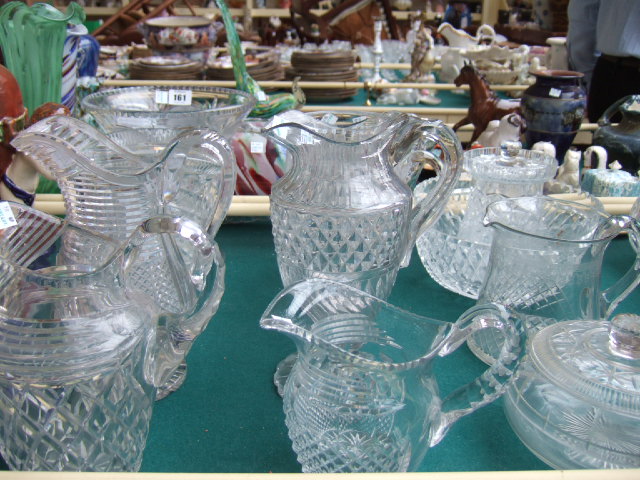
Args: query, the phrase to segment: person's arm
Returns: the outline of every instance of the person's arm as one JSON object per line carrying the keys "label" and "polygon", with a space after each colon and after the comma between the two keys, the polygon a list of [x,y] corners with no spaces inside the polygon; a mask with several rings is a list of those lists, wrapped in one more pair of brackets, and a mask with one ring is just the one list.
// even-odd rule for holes
{"label": "person's arm", "polygon": [[585,75],[584,80],[586,85],[589,84],[591,76],[598,54],[596,48],[596,36],[598,13],[600,4],[600,0],[571,0],[568,7],[568,22],[567,42],[568,56],[570,68]]}

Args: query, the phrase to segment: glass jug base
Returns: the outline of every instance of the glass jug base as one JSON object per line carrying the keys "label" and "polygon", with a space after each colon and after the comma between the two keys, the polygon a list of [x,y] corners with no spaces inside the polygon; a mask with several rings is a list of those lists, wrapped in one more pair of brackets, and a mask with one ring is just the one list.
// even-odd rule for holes
{"label": "glass jug base", "polygon": [[160,400],[166,397],[180,388],[184,382],[186,378],[187,370],[187,366],[186,361],[183,361],[172,373],[166,383],[158,387],[156,395],[156,401]]}

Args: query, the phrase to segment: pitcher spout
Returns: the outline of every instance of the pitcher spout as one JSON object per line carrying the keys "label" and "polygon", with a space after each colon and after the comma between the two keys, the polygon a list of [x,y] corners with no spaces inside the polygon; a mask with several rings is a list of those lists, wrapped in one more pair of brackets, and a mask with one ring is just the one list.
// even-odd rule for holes
{"label": "pitcher spout", "polygon": [[375,370],[404,370],[416,368],[429,362],[436,354],[450,329],[449,323],[417,316],[399,309],[362,291],[344,284],[322,279],[310,279],[292,285],[281,292],[267,308],[260,321],[261,328],[278,331],[292,338],[302,352],[312,345],[315,351],[324,351],[327,356],[341,363],[361,366],[366,365]]}

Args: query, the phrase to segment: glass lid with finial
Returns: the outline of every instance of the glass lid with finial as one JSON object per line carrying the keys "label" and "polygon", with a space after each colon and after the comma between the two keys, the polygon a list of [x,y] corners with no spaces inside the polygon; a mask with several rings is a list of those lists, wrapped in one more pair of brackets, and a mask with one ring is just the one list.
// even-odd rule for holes
{"label": "glass lid with finial", "polygon": [[[439,220],[419,237],[416,244],[421,261],[432,278],[447,289],[471,298],[477,298],[487,270],[492,239],[492,230],[484,226],[483,221],[487,205],[498,199],[542,195],[545,182],[553,178],[558,166],[555,158],[543,152],[523,149],[519,142],[504,142],[500,147],[473,149],[464,152],[464,168],[471,178],[470,188],[454,190]],[[416,195],[429,190],[428,181],[416,186]]]}
{"label": "glass lid with finial", "polygon": [[640,419],[640,316],[631,314],[623,314],[615,317],[611,323],[587,321],[564,323],[559,323],[545,329],[535,336],[531,343],[529,355],[536,369],[553,383],[581,399],[599,407],[635,415]]}
{"label": "glass lid with finial", "polygon": [[619,314],[611,322],[588,320],[559,322],[540,331],[530,341],[527,354],[518,369],[517,378],[505,395],[505,413],[514,431],[527,447],[550,466],[560,469],[595,468],[640,468],[640,316],[633,314]]}

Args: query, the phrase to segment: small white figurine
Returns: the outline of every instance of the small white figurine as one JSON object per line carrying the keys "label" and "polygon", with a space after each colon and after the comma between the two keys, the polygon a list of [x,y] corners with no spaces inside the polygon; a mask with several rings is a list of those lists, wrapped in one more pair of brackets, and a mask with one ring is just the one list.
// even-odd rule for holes
{"label": "small white figurine", "polygon": [[555,147],[551,142],[541,141],[540,142],[536,142],[531,148],[531,150],[538,151],[545,153],[550,156],[554,158],[556,157],[556,151]]}
{"label": "small white figurine", "polygon": [[580,160],[582,156],[581,152],[577,150],[571,149],[566,152],[563,163],[558,169],[555,178],[545,183],[544,190],[545,194],[572,193],[580,191]]}
{"label": "small white figurine", "polygon": [[512,113],[502,117],[500,120],[494,120],[490,121],[487,127],[478,138],[477,143],[486,148],[493,147],[500,147],[505,142],[519,142],[523,123],[522,117],[516,113]]}
{"label": "small white figurine", "polygon": [[555,180],[569,186],[572,192],[579,189],[580,174],[579,169],[580,160],[582,156],[580,151],[571,149],[566,152],[563,163],[559,168]]}

